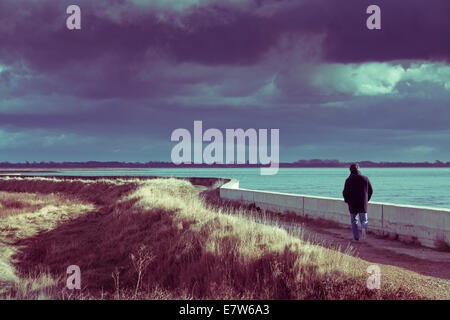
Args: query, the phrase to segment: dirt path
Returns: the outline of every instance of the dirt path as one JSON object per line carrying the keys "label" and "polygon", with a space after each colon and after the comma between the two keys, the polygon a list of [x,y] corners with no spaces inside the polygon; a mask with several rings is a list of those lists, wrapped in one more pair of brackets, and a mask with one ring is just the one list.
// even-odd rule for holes
{"label": "dirt path", "polygon": [[340,247],[342,251],[349,247],[362,262],[354,266],[365,273],[368,266],[375,264],[381,268],[382,282],[402,285],[413,290],[423,296],[434,299],[450,299],[450,252],[446,252],[409,244],[394,240],[379,237],[369,232],[366,242],[353,243],[350,222],[347,229],[335,225],[331,226],[321,222],[305,221],[301,223],[280,220],[280,226],[295,233],[302,227],[303,237],[325,247],[332,248]]}

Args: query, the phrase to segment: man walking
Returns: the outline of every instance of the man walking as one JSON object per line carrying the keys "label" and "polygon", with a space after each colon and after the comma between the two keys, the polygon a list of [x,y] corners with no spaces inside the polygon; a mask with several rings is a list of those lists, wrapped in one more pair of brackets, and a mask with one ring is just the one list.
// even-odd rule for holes
{"label": "man walking", "polygon": [[354,163],[350,165],[350,176],[346,179],[343,194],[344,200],[348,205],[351,216],[351,222],[354,241],[358,241],[359,237],[357,215],[359,215],[359,219],[361,223],[362,240],[366,239],[367,229],[368,225],[367,212],[368,202],[371,198],[373,192],[371,184],[368,178],[360,173],[358,163]]}

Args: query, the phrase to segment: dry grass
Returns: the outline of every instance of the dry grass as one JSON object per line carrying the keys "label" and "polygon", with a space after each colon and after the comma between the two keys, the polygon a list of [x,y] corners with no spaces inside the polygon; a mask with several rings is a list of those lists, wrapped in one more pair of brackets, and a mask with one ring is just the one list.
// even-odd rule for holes
{"label": "dry grass", "polygon": [[[172,179],[138,180],[99,180],[93,181],[42,179],[0,179],[0,189],[16,193],[4,195],[5,203],[17,201],[22,208],[0,217],[0,228],[17,228],[0,234],[0,241],[8,249],[0,257],[10,257],[0,263],[0,273],[10,274],[9,285],[4,285],[0,297],[12,299],[269,299],[400,299],[419,298],[413,293],[383,284],[382,290],[367,290],[366,285],[367,274],[359,274],[352,266],[356,258],[350,254],[317,246],[277,227],[269,218],[265,220],[248,214],[244,209],[211,207],[198,193],[198,189],[187,181]],[[66,267],[74,264],[80,266],[82,275],[82,291],[65,290]],[[55,207],[54,212],[40,213],[44,207],[30,213],[26,208],[32,205],[43,205],[45,201]],[[33,220],[34,230],[27,219]],[[29,194],[39,191],[39,195]]]}
{"label": "dry grass", "polygon": [[42,297],[46,290],[40,290],[52,286],[56,283],[51,277],[45,273],[39,273],[36,277],[29,279],[27,278],[20,281],[16,275],[13,265],[16,261],[13,257],[21,247],[17,245],[19,240],[27,239],[36,235],[42,232],[51,230],[61,223],[70,219],[73,219],[80,215],[93,209],[93,205],[82,203],[60,195],[48,194],[10,193],[0,192],[0,199],[0,294],[6,292],[12,284],[21,286],[20,291],[23,297],[32,297],[27,293],[37,291],[41,292],[35,298]]}

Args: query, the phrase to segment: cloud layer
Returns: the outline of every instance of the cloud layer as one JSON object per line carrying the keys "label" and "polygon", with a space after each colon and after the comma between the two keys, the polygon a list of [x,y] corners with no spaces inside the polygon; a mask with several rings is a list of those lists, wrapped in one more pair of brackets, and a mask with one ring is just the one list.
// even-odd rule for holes
{"label": "cloud layer", "polygon": [[[204,120],[204,126],[222,128],[281,128],[281,161],[312,157],[361,160],[365,159],[418,161],[450,158],[448,143],[449,134],[450,68],[450,42],[445,40],[450,31],[450,2],[443,0],[419,1],[379,0],[378,4],[382,9],[382,31],[370,31],[365,28],[367,1],[300,0],[296,1],[261,0],[109,1],[77,1],[82,10],[82,31],[68,31],[65,27],[67,1],[3,0],[0,5],[0,160],[16,161],[57,159],[146,161],[170,159],[170,132],[179,127],[191,128],[194,120]],[[357,155],[350,153],[356,148],[362,152]]]}

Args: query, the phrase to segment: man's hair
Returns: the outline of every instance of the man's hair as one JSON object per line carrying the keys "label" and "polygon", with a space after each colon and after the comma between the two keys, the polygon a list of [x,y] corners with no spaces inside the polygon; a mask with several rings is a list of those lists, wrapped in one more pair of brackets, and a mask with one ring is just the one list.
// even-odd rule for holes
{"label": "man's hair", "polygon": [[358,172],[360,167],[358,163],[352,163],[350,166],[350,170],[353,174],[354,173]]}

